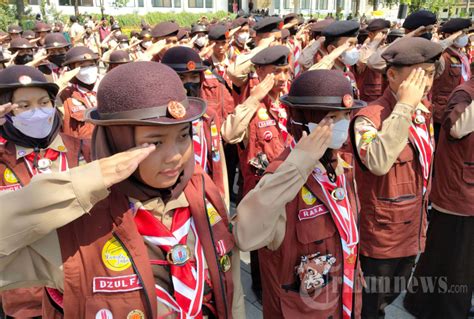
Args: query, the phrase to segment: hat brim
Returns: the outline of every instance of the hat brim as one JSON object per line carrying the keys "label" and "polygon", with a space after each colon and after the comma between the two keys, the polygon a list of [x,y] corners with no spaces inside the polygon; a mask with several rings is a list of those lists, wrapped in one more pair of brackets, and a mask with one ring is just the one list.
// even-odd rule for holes
{"label": "hat brim", "polygon": [[200,66],[202,67],[196,67],[196,68],[192,70],[186,69],[173,69],[176,73],[181,74],[186,73],[199,72],[203,72],[209,69],[205,66]]}
{"label": "hat brim", "polygon": [[200,98],[188,97],[189,106],[186,111],[186,116],[179,119],[175,119],[167,117],[159,117],[151,119],[120,119],[106,120],[102,119],[96,108],[88,109],[85,113],[85,121],[96,125],[103,126],[120,125],[143,126],[173,125],[191,122],[198,119],[203,116],[207,108],[207,104],[206,101]]}
{"label": "hat brim", "polygon": [[280,97],[280,101],[287,106],[292,108],[296,108],[306,110],[320,110],[329,111],[348,110],[359,109],[367,106],[367,103],[361,100],[353,100],[353,105],[350,107],[345,107],[338,104],[331,104],[327,103],[323,104],[309,103],[294,103],[288,100],[288,95],[283,95],[285,96]]}
{"label": "hat brim", "polygon": [[73,59],[66,61],[61,65],[63,66],[67,66],[73,63],[81,62],[92,61],[99,61],[100,58],[98,56],[87,59]]}
{"label": "hat brim", "polygon": [[22,88],[26,88],[30,87],[41,88],[46,90],[55,96],[57,95],[59,91],[59,87],[54,83],[46,82],[34,82],[34,81],[28,84],[20,84],[16,83],[12,84],[0,85],[0,92],[3,91],[8,91],[17,89]]}
{"label": "hat brim", "polygon": [[72,45],[70,44],[65,44],[57,46],[53,46],[47,47],[45,45],[44,49],[48,50],[51,49],[62,48],[69,47]]}

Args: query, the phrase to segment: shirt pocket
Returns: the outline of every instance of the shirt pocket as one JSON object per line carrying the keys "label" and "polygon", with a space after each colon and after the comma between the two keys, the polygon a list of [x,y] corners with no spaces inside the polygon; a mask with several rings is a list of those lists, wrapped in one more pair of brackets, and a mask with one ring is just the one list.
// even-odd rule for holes
{"label": "shirt pocket", "polygon": [[393,198],[379,198],[376,205],[374,209],[375,213],[375,219],[378,223],[383,224],[393,224],[400,223],[409,224],[419,215],[420,205],[420,199],[413,194],[406,194]]}
{"label": "shirt pocket", "polygon": [[[297,221],[296,228],[296,234],[298,242],[307,246],[301,253],[301,255],[307,255],[319,252],[324,255],[325,254],[334,252],[327,251],[327,246],[325,242],[330,238],[335,237],[336,229],[329,212],[325,214],[311,219]],[[312,246],[316,245],[316,247],[309,247]]]}

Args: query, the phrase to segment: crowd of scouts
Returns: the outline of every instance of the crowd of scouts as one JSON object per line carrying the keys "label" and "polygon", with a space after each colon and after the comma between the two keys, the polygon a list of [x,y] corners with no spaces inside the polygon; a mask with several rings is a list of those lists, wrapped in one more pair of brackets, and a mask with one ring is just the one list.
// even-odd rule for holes
{"label": "crowd of scouts", "polygon": [[[470,19],[454,18],[440,23],[432,12],[422,10],[410,14],[401,25],[380,18],[366,21],[306,20],[295,14],[268,17],[238,16],[235,20],[215,21],[200,20],[189,29],[169,20],[125,36],[117,23],[87,21],[82,26],[73,16],[68,27],[38,21],[32,31],[13,25],[0,34],[0,275],[1,305],[5,318],[245,318],[244,295],[240,279],[240,251],[251,251],[252,288],[263,304],[263,318],[384,318],[386,308],[406,289],[403,305],[416,318],[460,319],[469,317],[474,281],[474,82],[471,69],[473,38]],[[418,283],[423,280],[432,282],[431,291]]]}

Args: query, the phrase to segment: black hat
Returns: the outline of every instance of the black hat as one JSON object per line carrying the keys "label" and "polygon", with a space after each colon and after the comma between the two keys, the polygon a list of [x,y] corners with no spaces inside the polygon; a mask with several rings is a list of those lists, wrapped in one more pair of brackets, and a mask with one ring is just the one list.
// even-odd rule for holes
{"label": "black hat", "polygon": [[176,36],[179,31],[179,26],[177,23],[171,22],[161,22],[154,27],[151,32],[152,37],[155,38],[170,36]]}
{"label": "black hat", "polygon": [[61,48],[70,46],[70,42],[69,44],[66,39],[62,33],[51,33],[45,36],[44,49]]}
{"label": "black hat", "polygon": [[436,15],[433,13],[429,11],[425,10],[420,10],[408,15],[403,24],[403,28],[410,30],[414,30],[421,26],[427,26],[436,24],[437,20]]}
{"label": "black hat", "polygon": [[8,67],[0,72],[0,92],[5,91],[10,91],[14,89],[26,87],[35,87],[42,88],[48,91],[52,96],[56,96],[60,88],[55,84],[47,81],[43,73],[35,68],[29,66],[21,65],[13,65]]}
{"label": "black hat", "polygon": [[37,32],[50,32],[51,30],[51,26],[45,22],[39,21],[35,23],[34,31]]}
{"label": "black hat", "polygon": [[128,43],[129,41],[129,37],[126,35],[122,34],[118,36],[117,35],[116,40],[120,43]]}
{"label": "black hat", "polygon": [[18,34],[22,32],[22,27],[17,25],[9,25],[7,31],[8,33],[13,34]]}
{"label": "black hat", "polygon": [[195,72],[202,72],[207,69],[199,55],[196,51],[188,47],[180,46],[169,48],[166,52],[161,60],[162,63],[167,65],[180,75],[180,73]]}
{"label": "black hat", "polygon": [[455,33],[455,32],[470,28],[471,26],[471,21],[470,19],[458,18],[453,18],[448,21],[444,24],[442,26],[440,29],[441,32],[446,33]]}
{"label": "black hat", "polygon": [[316,33],[320,33],[323,32],[326,27],[335,22],[335,20],[333,19],[323,19],[325,20],[318,21],[314,23],[312,23],[310,27],[311,31],[312,32]]}
{"label": "black hat", "polygon": [[360,100],[354,100],[352,86],[342,71],[336,70],[315,70],[305,72],[294,80],[287,95],[283,95],[280,99],[281,102],[290,107],[295,108],[311,110],[324,110],[328,111],[339,110],[350,110],[365,107],[366,103]]}
{"label": "black hat", "polygon": [[294,19],[298,19],[298,15],[295,13],[291,13],[286,15],[283,17],[283,23],[286,24],[293,20]]}
{"label": "black hat", "polygon": [[10,42],[10,46],[9,49],[15,51],[21,49],[31,49],[35,47],[35,45],[30,42],[26,39],[22,38],[16,38],[18,39],[14,39]]}
{"label": "black hat", "polygon": [[257,34],[262,33],[277,32],[281,30],[283,26],[283,21],[278,17],[266,17],[257,22],[257,23],[253,28],[256,32]]}
{"label": "black hat", "polygon": [[388,28],[390,28],[391,24],[390,21],[383,19],[374,19],[370,21],[366,29],[370,32],[376,31]]}
{"label": "black hat", "polygon": [[112,64],[121,64],[133,62],[133,61],[130,57],[129,53],[125,51],[121,50],[114,50],[109,56],[108,60],[104,60],[105,63]]}
{"label": "black hat", "polygon": [[146,30],[142,30],[139,35],[139,39],[142,40],[150,40],[152,38],[151,33],[150,31]]}
{"label": "black hat", "polygon": [[228,36],[228,29],[225,25],[221,24],[217,24],[217,25],[212,26],[209,28],[208,39],[211,40],[217,41],[226,40]]}
{"label": "black hat", "polygon": [[67,52],[65,57],[65,61],[62,66],[66,66],[69,65],[73,63],[87,61],[97,61],[99,58],[98,54],[94,52],[88,48],[83,46],[77,46],[79,47],[74,47]]}
{"label": "black hat", "polygon": [[206,25],[200,24],[194,24],[191,29],[191,34],[192,36],[196,34],[197,33],[208,33],[208,29]]}
{"label": "black hat", "polygon": [[186,92],[177,73],[163,63],[149,62],[136,62],[123,65],[108,72],[102,80],[98,89],[97,95],[98,107],[87,110],[85,116],[86,121],[98,125],[170,125],[191,122],[201,117],[206,109],[206,103],[203,99],[186,96]]}
{"label": "black hat", "polygon": [[248,19],[243,17],[240,17],[232,21],[232,26],[231,24],[232,29],[239,27],[241,27],[249,24]]}
{"label": "black hat", "polygon": [[22,37],[28,40],[30,40],[34,39],[36,35],[34,34],[36,33],[31,30],[26,30],[22,33]]}
{"label": "black hat", "polygon": [[356,37],[360,28],[360,24],[356,21],[348,20],[342,21],[336,21],[325,28],[321,35],[328,37],[336,38],[341,37]]}
{"label": "black hat", "polygon": [[443,50],[442,45],[420,37],[409,37],[407,38],[402,38],[392,44],[383,52],[382,57],[387,63],[388,65],[403,66],[409,66],[421,63],[433,63],[438,60],[439,57]]}
{"label": "black hat", "polygon": [[289,57],[291,52],[287,46],[278,45],[274,46],[268,47],[259,52],[253,57],[252,56],[251,62],[255,65],[266,65],[285,66],[289,64]]}

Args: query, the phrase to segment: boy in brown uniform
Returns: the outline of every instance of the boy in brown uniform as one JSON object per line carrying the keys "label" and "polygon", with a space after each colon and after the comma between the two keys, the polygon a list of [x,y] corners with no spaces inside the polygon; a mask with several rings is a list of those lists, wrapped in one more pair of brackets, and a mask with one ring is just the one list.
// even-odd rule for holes
{"label": "boy in brown uniform", "polygon": [[[363,318],[377,318],[385,313],[383,309],[395,299],[399,292],[393,290],[394,278],[407,282],[417,254],[424,251],[426,228],[426,208],[430,185],[431,161],[433,151],[431,117],[430,105],[425,98],[431,87],[435,72],[435,64],[442,51],[442,47],[438,44],[422,38],[404,38],[391,45],[382,55],[387,63],[387,76],[389,84],[383,96],[356,114],[352,124],[352,143],[358,163],[356,173],[356,177],[361,205],[361,258],[361,264],[369,289],[364,293],[362,314]],[[390,284],[390,293],[383,293],[387,288],[380,285],[388,280]]]}

